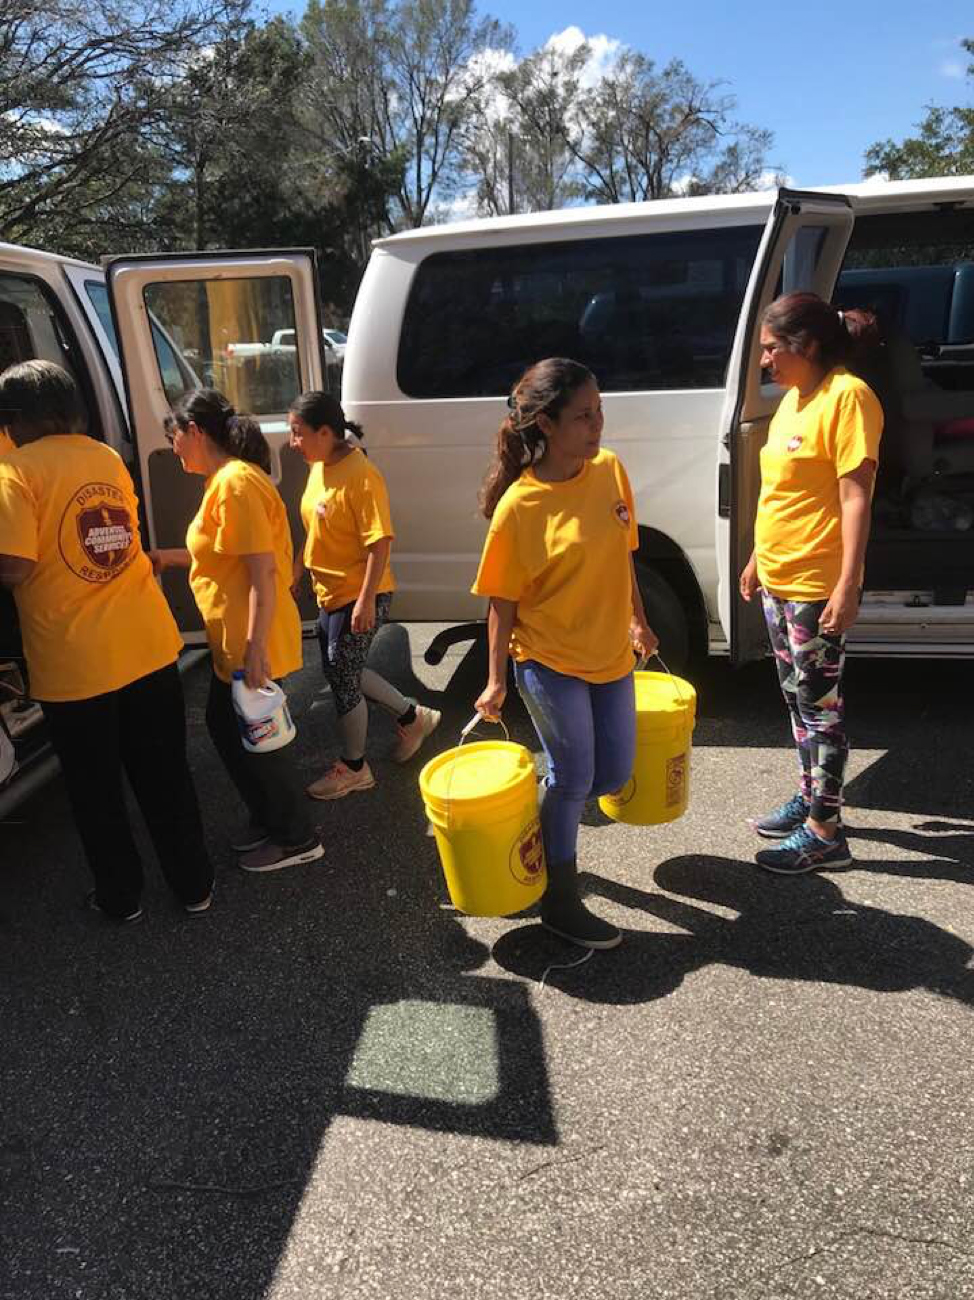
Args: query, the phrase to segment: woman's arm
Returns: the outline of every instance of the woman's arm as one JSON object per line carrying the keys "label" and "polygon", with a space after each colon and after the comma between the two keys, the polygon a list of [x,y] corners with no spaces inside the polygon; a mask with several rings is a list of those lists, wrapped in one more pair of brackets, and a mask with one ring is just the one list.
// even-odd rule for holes
{"label": "woman's arm", "polygon": [[387,564],[391,549],[391,537],[384,537],[367,547],[368,554],[362,587],[353,609],[351,620],[351,630],[356,633],[369,632],[375,626],[375,601],[377,589]]}
{"label": "woman's arm", "polygon": [[172,567],[189,568],[191,563],[190,552],[185,548],[162,548],[146,552],[152,563],[154,573],[158,576],[167,569]]}
{"label": "woman's arm", "polygon": [[475,703],[475,709],[487,720],[496,721],[505,702],[507,690],[507,671],[510,641],[517,613],[517,602],[494,597],[490,599],[488,619],[488,684]]}
{"label": "woman's arm", "polygon": [[748,603],[757,593],[760,587],[757,571],[756,554],[753,548],[751,555],[740,576],[739,583],[740,595]]}
{"label": "woman's arm", "polygon": [[630,630],[632,644],[640,656],[647,657],[653,654],[658,647],[658,638],[648,624],[634,563],[633,553],[629,552],[629,563],[631,583],[632,615]]}
{"label": "woman's arm", "polygon": [[255,690],[264,685],[271,677],[271,670],[267,652],[267,643],[276,603],[276,587],[275,556],[270,552],[242,555],[247,571],[250,584],[247,638],[243,667],[247,686]]}
{"label": "woman's arm", "polygon": [[859,611],[859,592],[870,528],[872,489],[876,463],[872,460],[865,460],[853,471],[838,478],[843,556],[839,580],[820,618],[820,629],[831,635],[841,635],[854,624]]}
{"label": "woman's arm", "polygon": [[31,574],[36,566],[36,561],[25,557],[0,553],[0,586],[12,589],[22,584]]}

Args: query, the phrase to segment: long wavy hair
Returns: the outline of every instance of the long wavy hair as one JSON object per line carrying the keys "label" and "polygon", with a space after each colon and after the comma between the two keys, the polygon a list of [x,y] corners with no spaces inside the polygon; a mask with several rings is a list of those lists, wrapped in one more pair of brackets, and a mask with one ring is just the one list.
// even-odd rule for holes
{"label": "long wavy hair", "polygon": [[575,393],[596,378],[588,368],[575,361],[564,358],[547,358],[530,367],[516,383],[508,400],[509,412],[498,432],[495,460],[488,473],[481,492],[481,509],[487,520],[491,519],[503,494],[520,476],[523,471],[543,456],[547,440],[537,420],[543,415],[555,419]]}

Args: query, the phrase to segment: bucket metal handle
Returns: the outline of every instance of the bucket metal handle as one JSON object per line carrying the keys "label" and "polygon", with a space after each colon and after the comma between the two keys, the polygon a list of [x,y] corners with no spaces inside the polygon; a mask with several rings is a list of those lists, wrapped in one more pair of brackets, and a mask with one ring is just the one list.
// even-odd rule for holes
{"label": "bucket metal handle", "polygon": [[651,654],[641,656],[638,660],[633,671],[642,672],[649,660],[654,658],[658,660],[664,672],[669,678],[678,698],[682,703],[689,699],[689,696],[685,696],[678,684],[680,679],[668,669],[660,654],[656,651]]}
{"label": "bucket metal handle", "polygon": [[488,722],[499,724],[504,732],[505,740],[510,740],[509,730],[500,715],[496,720],[486,718],[477,711],[460,732],[460,746],[474,732],[478,725]]}
{"label": "bucket metal handle", "polygon": [[[448,830],[452,829],[452,812],[453,808],[452,791],[454,775],[456,770],[457,757],[454,757],[450,767],[446,794],[447,816],[447,826]],[[488,720],[478,711],[461,730],[459,743],[457,749],[461,748],[470,735],[474,732],[479,724],[495,720]],[[497,717],[496,722],[503,729],[506,741],[510,740],[509,730],[501,717]]]}

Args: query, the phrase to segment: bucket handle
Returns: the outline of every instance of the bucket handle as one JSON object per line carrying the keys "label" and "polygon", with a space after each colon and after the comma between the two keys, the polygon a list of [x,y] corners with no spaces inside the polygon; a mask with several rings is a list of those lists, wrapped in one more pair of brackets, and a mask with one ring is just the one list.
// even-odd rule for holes
{"label": "bucket handle", "polygon": [[658,660],[664,672],[669,678],[678,698],[683,703],[691,697],[684,695],[678,683],[680,679],[668,669],[660,654],[656,651],[651,654],[643,655],[638,659],[633,671],[640,672],[644,670],[647,663],[654,658]]}

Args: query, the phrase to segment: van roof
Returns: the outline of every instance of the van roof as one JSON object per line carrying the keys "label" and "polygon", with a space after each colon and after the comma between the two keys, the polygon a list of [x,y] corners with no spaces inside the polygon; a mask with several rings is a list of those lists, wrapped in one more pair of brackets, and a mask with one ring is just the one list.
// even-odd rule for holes
{"label": "van roof", "polygon": [[94,264],[55,253],[26,246],[0,242],[0,255],[6,263],[20,262],[27,266],[42,263],[61,266],[68,265],[103,274],[101,268]]}
{"label": "van roof", "polygon": [[[647,209],[660,218],[679,215],[700,217],[707,213],[738,214],[742,221],[755,220],[764,221],[778,193],[777,188],[741,194],[675,198],[636,203],[567,207],[555,211],[474,219],[410,230],[374,241],[373,247],[382,248],[416,242],[447,243],[454,239],[491,232],[508,233],[588,226],[631,220],[647,214]],[[964,176],[894,182],[872,179],[847,185],[810,187],[809,192],[845,194],[852,198],[857,209],[865,211],[884,206],[891,200],[900,200],[919,208],[928,204],[950,202],[974,202],[974,176]]]}

